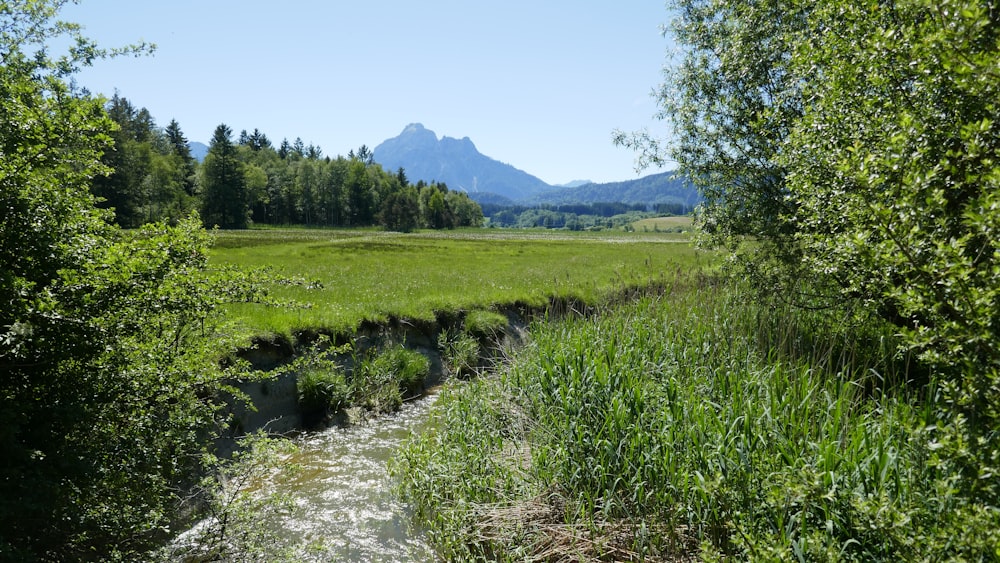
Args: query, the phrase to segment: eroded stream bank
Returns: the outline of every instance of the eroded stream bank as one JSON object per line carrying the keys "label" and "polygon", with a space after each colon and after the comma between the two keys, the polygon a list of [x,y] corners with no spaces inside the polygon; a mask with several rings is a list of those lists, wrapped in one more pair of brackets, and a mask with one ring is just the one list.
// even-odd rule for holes
{"label": "eroded stream bank", "polygon": [[[298,434],[299,451],[286,461],[294,470],[283,470],[272,477],[273,490],[291,499],[294,508],[290,513],[272,517],[264,523],[283,545],[291,546],[300,558],[316,561],[427,561],[436,559],[420,528],[416,528],[408,508],[395,497],[387,466],[401,446],[411,435],[422,432],[428,423],[428,413],[437,397],[431,392],[403,403],[398,412],[363,419],[359,424],[343,424],[343,416],[327,419],[328,427]],[[424,382],[426,389],[457,373],[453,357],[449,357],[448,340],[456,335],[469,337],[477,343],[475,363],[479,368],[496,363],[506,351],[521,345],[527,336],[526,328],[530,319],[590,313],[593,309],[575,301],[562,301],[540,311],[512,308],[494,316],[504,319],[483,330],[463,314],[433,323],[420,324],[401,321],[362,327],[350,339],[355,358],[399,345],[428,357],[431,370]],[[297,374],[293,369],[269,380],[244,383],[242,389],[257,407],[236,411],[235,434],[264,429],[275,434],[302,431],[303,419],[297,401],[296,382]],[[243,354],[259,369],[280,366],[295,359],[295,347],[283,342],[261,342]],[[348,369],[358,369],[351,356],[341,355]]]}
{"label": "eroded stream bank", "polygon": [[[527,336],[527,327],[531,320],[590,312],[592,308],[574,299],[552,299],[546,307],[534,308],[521,304],[513,304],[494,311],[465,311],[441,314],[433,321],[394,319],[379,323],[364,323],[351,334],[327,334],[317,331],[304,331],[296,335],[294,343],[284,338],[257,338],[250,347],[239,351],[239,356],[248,361],[255,370],[277,372],[274,377],[234,383],[253,406],[230,400],[233,418],[230,436],[219,445],[224,452],[233,438],[259,430],[282,435],[323,426],[303,412],[299,400],[297,383],[300,374],[297,370],[279,370],[307,353],[318,342],[325,339],[331,348],[346,347],[349,351],[332,355],[349,375],[357,371],[361,360],[398,346],[427,357],[430,369],[421,387],[430,388],[453,376],[467,375],[492,365],[508,350],[519,347]],[[331,413],[330,423],[344,420],[343,413]]]}
{"label": "eroded stream bank", "polygon": [[[282,341],[261,341],[241,354],[259,370],[273,369],[278,376],[237,384],[253,404],[253,408],[240,407],[234,400],[232,435],[216,444],[221,454],[232,450],[239,435],[262,429],[272,434],[295,435],[296,452],[282,462],[280,470],[268,478],[263,490],[290,499],[292,510],[270,515],[261,523],[278,545],[291,551],[296,560],[317,561],[424,562],[436,557],[407,507],[394,493],[388,465],[405,441],[425,429],[440,382],[462,374],[448,346],[459,337],[474,345],[468,368],[482,369],[497,362],[504,351],[521,345],[526,337],[527,312],[514,308],[492,315],[495,322],[485,328],[463,313],[428,323],[400,321],[362,326],[349,339],[351,353],[331,352],[336,362],[355,374],[362,370],[358,358],[375,356],[391,348],[402,347],[426,357],[430,368],[419,397],[408,397],[396,412],[366,416],[362,407],[345,409],[353,414],[333,413],[319,424],[310,424],[298,401],[297,382],[301,371],[274,369],[292,364],[298,355],[309,349],[308,342],[322,341],[321,335],[307,335],[294,346]],[[342,347],[345,338],[326,335],[330,351]]]}

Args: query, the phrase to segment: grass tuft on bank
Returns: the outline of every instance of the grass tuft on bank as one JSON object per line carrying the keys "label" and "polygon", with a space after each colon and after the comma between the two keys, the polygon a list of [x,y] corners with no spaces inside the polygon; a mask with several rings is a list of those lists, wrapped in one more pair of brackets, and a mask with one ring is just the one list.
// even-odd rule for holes
{"label": "grass tuft on bank", "polygon": [[756,302],[745,290],[707,278],[679,278],[666,296],[618,306],[590,319],[573,318],[532,327],[532,341],[500,374],[447,387],[434,412],[432,430],[411,440],[392,466],[402,494],[412,505],[443,559],[521,561],[821,560],[825,561],[994,560],[1000,556],[1000,512],[986,500],[963,495],[945,464],[937,463],[927,428],[933,428],[935,386],[898,354],[893,331],[859,311],[812,311]]}

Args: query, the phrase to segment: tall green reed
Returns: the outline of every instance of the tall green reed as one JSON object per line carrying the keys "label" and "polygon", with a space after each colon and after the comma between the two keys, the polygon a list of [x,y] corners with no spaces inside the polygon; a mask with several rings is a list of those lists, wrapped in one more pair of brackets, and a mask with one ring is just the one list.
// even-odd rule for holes
{"label": "tall green reed", "polygon": [[[600,560],[602,556],[655,560],[691,555],[769,559],[894,560],[917,557],[928,544],[913,536],[916,521],[929,518],[924,506],[931,491],[924,442],[912,438],[928,415],[927,399],[905,384],[910,379],[891,330],[853,310],[812,311],[774,303],[762,305],[736,285],[714,285],[694,277],[682,279],[668,295],[621,306],[597,316],[535,326],[531,345],[498,377],[454,389],[441,401],[435,430],[413,441],[396,466],[403,492],[419,509],[447,552],[508,561],[500,553],[540,557],[560,536],[575,558]],[[482,529],[499,525],[490,510],[509,514],[515,508],[527,517],[500,523],[516,532],[483,534]]]}

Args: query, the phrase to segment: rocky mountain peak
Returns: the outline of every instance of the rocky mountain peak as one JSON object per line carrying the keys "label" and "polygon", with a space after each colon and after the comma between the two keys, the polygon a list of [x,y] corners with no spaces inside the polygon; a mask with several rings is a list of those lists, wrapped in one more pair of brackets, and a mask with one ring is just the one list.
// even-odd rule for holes
{"label": "rocky mountain peak", "polygon": [[390,171],[402,167],[411,181],[443,182],[450,188],[474,193],[489,192],[513,199],[521,199],[551,189],[545,182],[525,172],[481,154],[468,136],[458,139],[446,136],[439,139],[436,134],[419,123],[411,123],[396,137],[386,140],[374,149],[374,160]]}

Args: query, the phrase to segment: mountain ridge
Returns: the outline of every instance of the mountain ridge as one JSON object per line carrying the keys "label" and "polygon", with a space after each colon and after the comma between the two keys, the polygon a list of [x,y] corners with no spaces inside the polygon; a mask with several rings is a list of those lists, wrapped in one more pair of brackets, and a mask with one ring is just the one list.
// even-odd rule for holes
{"label": "mountain ridge", "polygon": [[388,170],[403,168],[411,180],[435,181],[444,183],[450,188],[464,191],[474,197],[476,193],[489,193],[515,200],[527,198],[550,189],[549,185],[540,179],[511,165],[498,161],[480,153],[468,136],[458,139],[445,136],[439,139],[436,134],[419,123],[411,123],[396,137],[384,141],[373,149],[374,160]]}
{"label": "mountain ridge", "polygon": [[651,205],[669,204],[681,206],[685,210],[692,210],[702,199],[696,189],[687,179],[679,177],[675,171],[668,171],[625,181],[602,183],[590,183],[575,187],[559,188],[534,196],[524,202],[536,205],[553,205],[577,203],[592,203],[615,202],[629,204],[645,203]]}
{"label": "mountain ridge", "polygon": [[618,182],[596,183],[585,180],[577,180],[561,185],[549,185],[540,179],[509,164],[498,161],[480,153],[469,137],[458,139],[445,136],[439,139],[436,133],[415,122],[406,126],[398,136],[384,141],[373,150],[374,160],[388,170],[403,168],[410,181],[443,182],[450,188],[467,192],[473,199],[482,204],[508,205],[525,204],[532,205],[599,202],[644,203],[651,205],[669,204],[690,210],[702,200],[690,183],[675,177],[675,172],[666,172]]}

